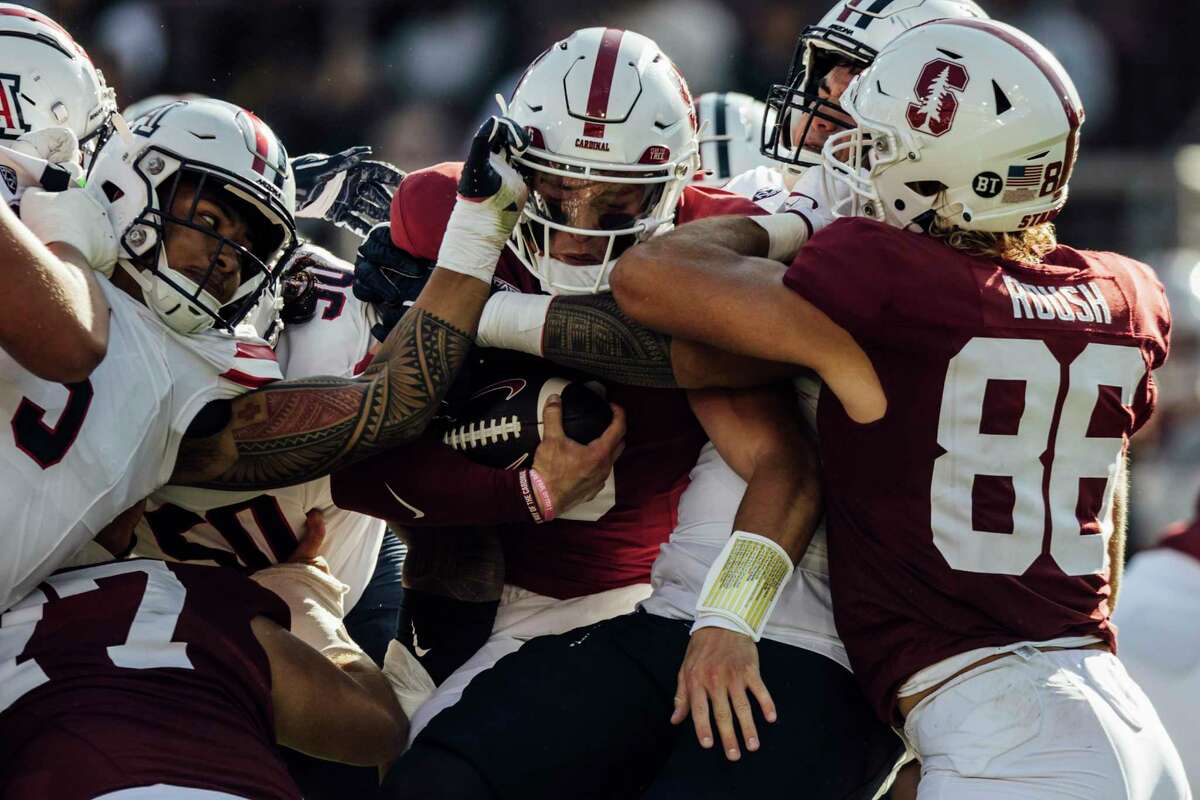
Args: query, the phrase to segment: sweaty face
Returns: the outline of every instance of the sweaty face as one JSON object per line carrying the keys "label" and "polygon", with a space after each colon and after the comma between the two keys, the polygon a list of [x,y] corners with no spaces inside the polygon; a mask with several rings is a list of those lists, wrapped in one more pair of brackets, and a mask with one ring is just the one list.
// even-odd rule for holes
{"label": "sweaty face", "polygon": [[[660,194],[661,186],[654,184],[622,184],[537,173],[532,183],[540,213],[553,222],[575,228],[597,231],[616,231],[630,228],[651,209]],[[572,265],[594,265],[602,262],[609,242],[609,237],[573,233],[552,229],[550,233],[550,257]]]}
{"label": "sweaty face", "polygon": [[[858,66],[838,65],[831,68],[821,80],[818,87],[819,97],[831,105],[823,105],[819,110],[823,115],[842,122],[841,127],[830,120],[808,113],[794,113],[790,133],[792,142],[796,142],[804,135],[803,149],[818,153],[830,135],[845,128],[854,126],[852,119],[840,110],[839,102],[842,95],[852,80],[861,70]],[[808,124],[811,118],[812,124]]]}
{"label": "sweaty face", "polygon": [[165,226],[165,248],[168,264],[198,284],[223,304],[231,300],[242,281],[243,259],[237,250],[220,241],[221,236],[249,250],[251,245],[248,225],[242,215],[216,192],[202,191],[198,198],[194,186],[183,183],[175,194],[168,211],[171,217],[182,220],[190,220],[193,227],[169,221]]}

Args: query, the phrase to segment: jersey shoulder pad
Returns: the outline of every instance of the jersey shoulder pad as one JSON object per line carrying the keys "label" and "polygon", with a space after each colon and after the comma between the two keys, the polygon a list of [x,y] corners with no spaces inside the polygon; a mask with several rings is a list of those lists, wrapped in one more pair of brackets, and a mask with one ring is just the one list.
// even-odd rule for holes
{"label": "jersey shoulder pad", "polygon": [[395,246],[417,257],[432,260],[437,258],[446,226],[457,198],[457,187],[462,167],[461,162],[446,162],[409,173],[402,181],[393,198],[391,209],[391,236]]}

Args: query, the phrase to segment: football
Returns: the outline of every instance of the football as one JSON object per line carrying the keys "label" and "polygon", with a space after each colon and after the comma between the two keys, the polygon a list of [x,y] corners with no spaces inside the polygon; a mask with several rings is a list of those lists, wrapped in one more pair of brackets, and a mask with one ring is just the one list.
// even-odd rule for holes
{"label": "football", "polygon": [[603,433],[612,420],[612,411],[607,401],[588,384],[559,377],[540,378],[512,378],[496,381],[474,392],[464,405],[453,424],[443,434],[443,442],[478,463],[498,468],[515,469],[531,465],[534,452],[542,440],[543,412],[547,399],[556,393],[562,397],[563,425],[565,435],[578,442],[587,444]]}

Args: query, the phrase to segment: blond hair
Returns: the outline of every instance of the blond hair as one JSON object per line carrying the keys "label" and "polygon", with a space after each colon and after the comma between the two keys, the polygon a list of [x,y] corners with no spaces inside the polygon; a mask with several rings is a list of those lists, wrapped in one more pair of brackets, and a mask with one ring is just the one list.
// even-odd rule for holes
{"label": "blond hair", "polygon": [[951,247],[972,256],[999,258],[1009,261],[1031,264],[1038,264],[1058,246],[1054,224],[1047,222],[1016,232],[993,232],[965,230],[955,226],[939,216],[935,216],[929,231],[929,235],[942,241]]}

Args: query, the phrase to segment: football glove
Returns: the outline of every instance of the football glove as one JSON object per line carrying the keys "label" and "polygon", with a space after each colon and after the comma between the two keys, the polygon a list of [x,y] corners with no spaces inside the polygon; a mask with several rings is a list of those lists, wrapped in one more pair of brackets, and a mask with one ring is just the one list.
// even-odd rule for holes
{"label": "football glove", "polygon": [[372,334],[382,342],[396,323],[417,298],[431,275],[434,265],[432,261],[418,258],[392,244],[389,223],[384,223],[374,227],[357,251],[353,290],[356,298],[372,304],[380,320],[372,329]]}
{"label": "football glove", "polygon": [[364,159],[371,154],[370,146],[356,146],[333,155],[311,154],[298,157],[291,162],[296,181],[298,218],[322,219],[364,237],[373,226],[387,220],[389,216],[391,199],[405,173],[390,163]]}

